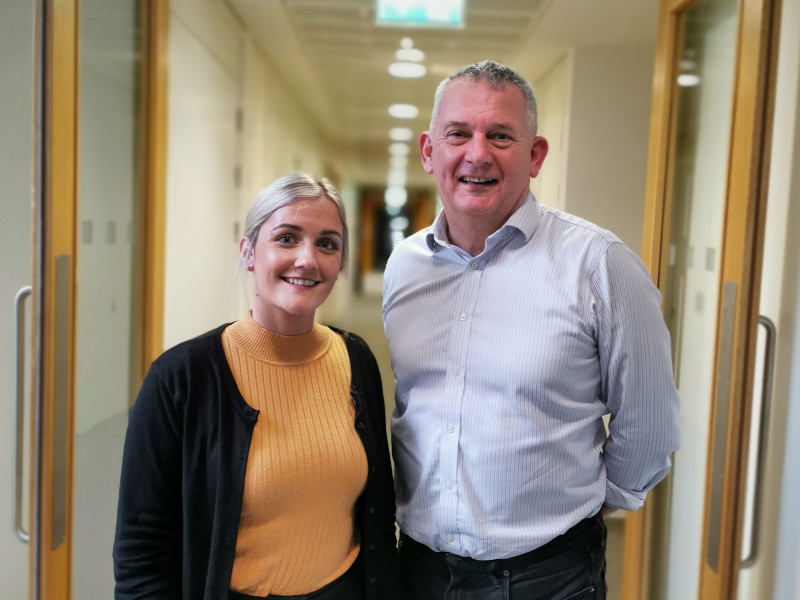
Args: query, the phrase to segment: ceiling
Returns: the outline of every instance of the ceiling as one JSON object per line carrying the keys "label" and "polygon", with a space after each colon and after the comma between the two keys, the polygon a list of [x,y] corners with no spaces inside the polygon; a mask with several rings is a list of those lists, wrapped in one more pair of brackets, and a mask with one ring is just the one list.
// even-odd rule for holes
{"label": "ceiling", "polygon": [[[390,127],[407,126],[414,131],[414,141],[428,126],[434,90],[441,80],[460,66],[488,58],[511,65],[533,81],[542,76],[572,47],[654,45],[659,0],[465,0],[465,26],[461,29],[383,27],[375,24],[374,0],[226,0],[283,80],[313,117],[325,137],[367,155],[386,154]],[[386,71],[403,37],[411,37],[414,47],[424,51],[427,74],[420,79],[398,79]],[[389,116],[387,110],[392,103],[412,103],[420,109],[416,119],[403,122]]]}

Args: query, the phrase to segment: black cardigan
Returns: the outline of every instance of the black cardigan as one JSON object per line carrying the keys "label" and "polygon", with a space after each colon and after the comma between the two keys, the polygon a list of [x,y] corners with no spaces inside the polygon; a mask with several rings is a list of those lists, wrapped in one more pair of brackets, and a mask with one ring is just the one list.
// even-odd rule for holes
{"label": "black cardigan", "polygon": [[[225,325],[168,350],[154,362],[146,376],[130,416],[124,449],[114,552],[115,599],[223,600],[227,598],[235,552],[248,453],[258,411],[249,406],[241,396],[227,362],[220,338]],[[352,373],[351,392],[356,405],[355,428],[365,448],[369,469],[366,487],[357,503],[356,522],[360,529],[365,582],[368,600],[399,599],[401,589],[396,555],[394,490],[387,440],[381,380],[377,364],[365,341],[356,335],[336,330],[346,342]]]}

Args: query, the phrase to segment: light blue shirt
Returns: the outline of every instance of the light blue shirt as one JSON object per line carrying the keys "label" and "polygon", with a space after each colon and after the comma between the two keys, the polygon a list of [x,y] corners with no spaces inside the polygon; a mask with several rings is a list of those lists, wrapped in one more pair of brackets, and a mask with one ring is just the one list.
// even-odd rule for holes
{"label": "light blue shirt", "polygon": [[[678,448],[678,396],[672,377],[669,336],[660,313],[661,297],[642,262],[614,235],[582,219],[538,204],[532,194],[501,228],[487,239],[483,252],[474,257],[447,241],[445,214],[441,212],[433,225],[408,238],[395,249],[386,267],[383,313],[396,381],[396,407],[391,423],[399,525],[408,535],[433,549],[484,560],[515,556],[539,547],[606,505],[629,510],[641,507],[646,493],[670,470],[669,455]],[[601,417],[611,413],[608,439]]]}

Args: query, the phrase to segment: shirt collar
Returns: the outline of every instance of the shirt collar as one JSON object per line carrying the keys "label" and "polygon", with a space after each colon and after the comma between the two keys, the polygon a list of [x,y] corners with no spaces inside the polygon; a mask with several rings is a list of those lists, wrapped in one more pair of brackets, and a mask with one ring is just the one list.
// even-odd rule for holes
{"label": "shirt collar", "polygon": [[[542,218],[542,208],[531,191],[517,210],[513,212],[504,225],[487,239],[487,243],[494,238],[506,239],[514,231],[518,231],[523,235],[526,242],[530,240],[537,228]],[[452,246],[447,236],[447,224],[445,212],[442,208],[436,217],[425,238],[427,246],[433,252],[437,246],[448,247]]]}

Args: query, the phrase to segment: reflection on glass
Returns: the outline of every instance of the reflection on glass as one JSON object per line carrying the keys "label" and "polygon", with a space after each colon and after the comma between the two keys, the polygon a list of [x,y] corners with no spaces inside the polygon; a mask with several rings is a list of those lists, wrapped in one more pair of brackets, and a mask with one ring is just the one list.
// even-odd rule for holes
{"label": "reflection on glass", "polygon": [[662,569],[654,579],[654,597],[682,600],[698,597],[706,479],[706,465],[713,380],[721,247],[728,167],[738,4],[735,0],[703,0],[692,5],[682,17],[682,37],[674,91],[678,106],[671,172],[667,287],[664,298],[665,318],[671,333],[675,379],[681,396],[680,423],[682,435],[681,446],[674,459],[667,537],[662,548]]}
{"label": "reflection on glass", "polygon": [[113,540],[122,449],[131,397],[132,377],[131,359],[135,340],[132,323],[137,242],[136,210],[138,191],[138,137],[140,46],[139,3],[135,0],[82,0],[80,14],[80,51],[79,176],[78,205],[79,233],[77,259],[77,293],[75,440],[73,506],[72,598],[113,598],[113,571],[110,552]]}

